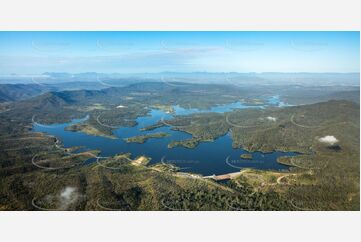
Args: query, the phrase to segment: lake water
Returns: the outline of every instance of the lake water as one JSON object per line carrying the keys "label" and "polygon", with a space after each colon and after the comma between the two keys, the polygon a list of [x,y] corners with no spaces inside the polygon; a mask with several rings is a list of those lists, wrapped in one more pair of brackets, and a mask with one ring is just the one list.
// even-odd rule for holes
{"label": "lake water", "polygon": [[[159,128],[149,131],[140,131],[141,128],[156,123],[162,119],[168,120],[173,118],[173,115],[164,112],[160,110],[152,109],[149,115],[137,118],[137,125],[133,127],[122,127],[113,132],[120,139],[111,139],[103,137],[93,136],[78,132],[65,131],[64,128],[74,123],[84,121],[84,119],[78,120],[74,120],[68,123],[49,125],[34,124],[33,130],[37,132],[44,132],[55,136],[60,139],[65,147],[78,146],[83,146],[87,149],[97,149],[101,150],[101,156],[105,157],[114,155],[118,153],[126,153],[130,152],[134,158],[140,155],[145,155],[152,158],[150,165],[162,161],[166,163],[171,163],[181,168],[182,171],[198,173],[204,175],[222,174],[239,171],[240,169],[248,167],[265,170],[281,170],[288,169],[287,166],[277,163],[277,158],[281,156],[293,156],[297,153],[289,152],[276,152],[268,153],[252,152],[253,160],[247,160],[241,159],[240,155],[248,152],[242,149],[233,149],[230,135],[228,134],[218,138],[213,142],[202,142],[196,148],[192,149],[181,147],[177,147],[170,149],[166,146],[172,141],[192,138],[191,135],[183,132],[173,130],[168,126]],[[238,102],[214,107],[209,110],[187,109],[175,106],[175,115],[186,115],[201,112],[217,112],[221,113],[229,111],[236,108],[265,108],[262,106],[249,106]],[[163,138],[149,139],[144,144],[132,143],[127,143],[122,139],[134,136],[150,133],[156,133],[159,132],[165,132],[171,135]],[[273,97],[269,105],[278,106],[277,98]]]}

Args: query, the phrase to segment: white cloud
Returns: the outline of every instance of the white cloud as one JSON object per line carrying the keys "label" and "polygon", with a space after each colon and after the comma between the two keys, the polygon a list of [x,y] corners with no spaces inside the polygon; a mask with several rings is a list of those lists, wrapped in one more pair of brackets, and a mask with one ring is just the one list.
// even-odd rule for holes
{"label": "white cloud", "polygon": [[74,193],[76,189],[73,187],[67,187],[61,192],[60,196],[64,199],[68,200],[70,199],[72,194]]}
{"label": "white cloud", "polygon": [[340,141],[336,138],[337,137],[327,135],[327,136],[322,137],[318,139],[320,141],[318,142],[327,143],[325,144],[333,145],[337,143],[338,142]]}
{"label": "white cloud", "polygon": [[74,187],[72,187],[68,186],[63,189],[60,194],[60,209],[65,210],[70,206],[68,205],[70,205],[78,200],[79,194],[75,191],[78,190]]}
{"label": "white cloud", "polygon": [[268,115],[267,120],[275,122],[277,119],[278,118],[274,117],[269,116]]}

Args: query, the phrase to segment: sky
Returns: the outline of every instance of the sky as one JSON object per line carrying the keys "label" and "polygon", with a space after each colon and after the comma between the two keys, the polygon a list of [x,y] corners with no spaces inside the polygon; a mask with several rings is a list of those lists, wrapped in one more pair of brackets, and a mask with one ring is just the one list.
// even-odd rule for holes
{"label": "sky", "polygon": [[260,31],[252,32],[245,31],[235,32],[199,32],[0,32],[0,74],[40,74],[46,72],[68,72],[73,73],[90,72],[113,73],[155,73],[168,71],[173,72],[360,72],[360,32],[303,32],[299,31],[293,32]]}

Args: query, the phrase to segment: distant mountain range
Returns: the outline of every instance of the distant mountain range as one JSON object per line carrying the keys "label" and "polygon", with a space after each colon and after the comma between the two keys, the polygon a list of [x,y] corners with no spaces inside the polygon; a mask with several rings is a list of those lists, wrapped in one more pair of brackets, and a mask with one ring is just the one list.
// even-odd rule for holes
{"label": "distant mountain range", "polygon": [[192,84],[177,82],[147,82],[134,83],[124,86],[105,86],[95,82],[84,82],[64,83],[55,85],[45,84],[0,84],[0,103],[26,100],[30,98],[34,101],[38,99],[47,100],[51,96],[50,104],[54,97],[59,98],[67,103],[75,102],[81,103],[85,100],[90,100],[95,103],[100,102],[107,103],[112,101],[117,102],[121,96],[125,96],[132,92],[160,92],[169,95],[181,95],[185,91],[191,92],[199,89],[209,94],[219,89],[229,93],[235,92],[247,98],[260,98],[261,96],[280,95],[288,104],[309,104],[323,101],[334,100],[348,100],[359,104],[360,90],[358,86],[319,86],[281,85],[266,86],[264,85],[241,86],[206,84]]}
{"label": "distant mountain range", "polygon": [[96,82],[66,82],[68,83],[48,84],[0,84],[0,102],[9,102],[23,100],[48,92],[62,91],[67,90],[99,90],[103,88],[109,88],[103,85]]}
{"label": "distant mountain range", "polygon": [[35,96],[48,91],[55,90],[55,89],[50,87],[50,86],[31,84],[2,84],[4,85],[0,85],[0,102],[6,102],[22,100]]}
{"label": "distant mountain range", "polygon": [[334,85],[359,86],[360,82],[360,73],[284,73],[276,72],[254,73],[220,72],[172,72],[150,73],[130,73],[126,74],[120,73],[100,73],[94,72],[78,73],[56,72],[46,72],[40,75],[18,75],[14,74],[6,76],[0,76],[0,83],[30,83],[55,84],[69,82],[100,82],[105,86],[108,84],[125,85],[136,82],[157,81],[174,81],[198,83],[232,83],[246,85],[255,84],[253,83],[270,85],[277,84],[288,84],[311,85]]}

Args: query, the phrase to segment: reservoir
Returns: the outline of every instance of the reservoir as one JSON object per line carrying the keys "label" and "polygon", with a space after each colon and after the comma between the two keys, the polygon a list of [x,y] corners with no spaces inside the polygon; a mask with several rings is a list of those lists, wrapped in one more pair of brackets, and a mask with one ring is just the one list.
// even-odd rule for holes
{"label": "reservoir", "polygon": [[[182,147],[168,148],[167,146],[170,142],[182,140],[191,138],[191,135],[180,131],[173,130],[168,126],[162,127],[149,131],[141,131],[140,129],[146,126],[154,124],[163,119],[168,120],[173,118],[173,115],[157,109],[151,109],[150,113],[146,116],[137,118],[137,125],[133,127],[122,127],[114,130],[114,134],[119,139],[112,139],[104,137],[94,136],[79,132],[74,132],[63,130],[68,126],[75,123],[85,121],[78,119],[68,123],[48,125],[43,125],[36,123],[33,126],[33,131],[42,132],[56,136],[62,143],[64,147],[81,146],[86,147],[81,150],[88,150],[97,149],[101,150],[100,156],[106,157],[121,153],[131,153],[133,158],[142,155],[151,157],[150,165],[160,162],[170,163],[176,165],[182,172],[191,172],[206,175],[217,175],[234,172],[238,171],[243,168],[252,168],[266,170],[286,170],[288,167],[277,162],[277,158],[281,156],[293,156],[298,154],[291,152],[274,152],[270,153],[252,152],[253,160],[242,159],[239,155],[249,153],[242,149],[232,149],[232,140],[229,134],[223,136],[218,138],[212,142],[201,142],[195,149],[190,149]],[[229,111],[236,108],[265,108],[262,106],[256,106],[244,105],[238,102],[214,107],[209,110],[185,109],[174,105],[175,115],[186,115],[201,112],[217,112],[221,113]],[[165,132],[170,134],[170,136],[161,138],[149,139],[144,144],[134,143],[127,143],[122,139],[135,136],[160,132]],[[279,105],[273,98],[272,103]],[[88,162],[94,162],[94,159]]]}

